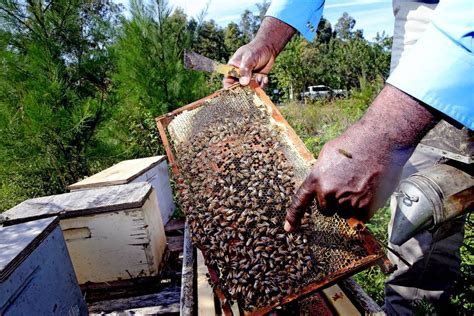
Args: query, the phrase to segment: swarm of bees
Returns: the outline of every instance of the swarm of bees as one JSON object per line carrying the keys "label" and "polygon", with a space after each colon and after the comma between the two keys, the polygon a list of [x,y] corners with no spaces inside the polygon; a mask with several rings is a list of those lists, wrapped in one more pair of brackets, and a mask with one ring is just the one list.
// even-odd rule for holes
{"label": "swarm of bees", "polygon": [[[192,242],[206,254],[207,264],[219,272],[219,287],[223,289],[229,301],[238,301],[245,309],[250,310],[281,300],[284,296],[297,292],[310,281],[334,271],[330,261],[331,251],[341,251],[336,246],[343,244],[349,247],[350,238],[342,237],[336,222],[342,219],[325,220],[317,211],[304,216],[300,230],[287,234],[283,229],[285,215],[297,186],[294,168],[284,153],[281,132],[270,123],[270,114],[264,110],[247,104],[245,113],[240,113],[224,107],[216,107],[214,103],[226,101],[214,99],[201,110],[200,116],[194,118],[199,129],[194,129],[186,141],[174,143],[180,176],[178,180],[179,196],[189,224]],[[342,254],[350,261],[358,256],[349,252]],[[325,234],[314,234],[316,220],[320,222],[316,229]],[[334,250],[321,247],[324,242]],[[251,103],[247,97],[244,102]]]}

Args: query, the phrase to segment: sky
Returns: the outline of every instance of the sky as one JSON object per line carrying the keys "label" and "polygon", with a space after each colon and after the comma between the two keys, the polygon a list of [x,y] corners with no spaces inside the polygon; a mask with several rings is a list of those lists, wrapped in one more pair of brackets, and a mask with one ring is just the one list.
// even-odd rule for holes
{"label": "sky", "polygon": [[[323,16],[329,20],[334,27],[338,19],[344,12],[348,12],[356,21],[355,29],[363,29],[365,38],[371,40],[375,37],[377,32],[385,31],[389,35],[393,35],[393,25],[392,0],[326,0]],[[197,17],[209,1],[209,5],[206,20],[214,19],[218,25],[224,27],[231,21],[238,23],[242,12],[246,9],[256,13],[257,11],[256,3],[263,2],[259,0],[230,0],[226,1],[218,0],[168,0],[169,5],[173,7],[181,7],[189,17]],[[115,0],[118,2],[127,4],[129,0]]]}

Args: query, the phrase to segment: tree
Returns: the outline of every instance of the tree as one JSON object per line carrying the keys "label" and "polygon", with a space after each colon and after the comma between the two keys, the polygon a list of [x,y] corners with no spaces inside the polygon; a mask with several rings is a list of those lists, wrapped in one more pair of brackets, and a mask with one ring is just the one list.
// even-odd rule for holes
{"label": "tree", "polygon": [[223,62],[226,62],[229,56],[225,47],[224,31],[213,20],[203,22],[199,29],[197,36],[197,40],[194,45],[193,48],[196,52],[205,56],[212,59]]}
{"label": "tree", "polygon": [[240,28],[243,35],[244,40],[246,43],[253,39],[258,29],[257,21],[256,21],[255,17],[251,11],[249,10],[245,10],[241,16],[240,24]]}
{"label": "tree", "polygon": [[267,11],[271,4],[271,1],[263,0],[263,2],[261,3],[256,3],[256,4],[258,11],[258,25],[262,22],[265,16]]}
{"label": "tree", "polygon": [[344,41],[348,40],[354,37],[353,29],[357,21],[346,12],[344,12],[342,16],[338,19],[338,21],[335,26],[335,30],[337,37]]}
{"label": "tree", "polygon": [[278,82],[278,86],[284,94],[286,98],[291,100],[297,98],[309,83],[308,81],[307,70],[310,68],[304,62],[303,56],[307,45],[308,45],[304,38],[297,34],[286,46],[285,49],[281,52],[273,69],[274,75]]}
{"label": "tree", "polygon": [[227,26],[224,31],[224,45],[228,56],[230,56],[240,47],[245,44],[243,36],[237,24],[233,22],[230,22]]}
{"label": "tree", "polygon": [[329,21],[323,17],[322,16],[316,33],[316,40],[318,44],[327,44],[333,36],[333,33],[331,25]]}
{"label": "tree", "polygon": [[0,64],[2,68],[0,75],[0,155],[2,162],[0,178],[9,180],[1,183],[0,199],[10,196],[8,201],[2,200],[2,207],[9,206],[23,198],[41,194],[62,192],[67,185],[88,173],[89,166],[86,154],[91,140],[113,104],[109,98],[110,86],[110,74],[114,64],[107,46],[113,40],[118,8],[112,1],[61,0],[55,1],[24,1],[0,0]]}
{"label": "tree", "polygon": [[193,30],[188,28],[189,24],[185,15],[181,9],[176,9],[173,13],[165,1],[160,0],[147,4],[140,0],[133,0],[131,4],[131,18],[122,20],[123,26],[113,50],[117,59],[117,71],[113,78],[115,85],[115,92],[119,103],[118,108],[110,119],[101,137],[104,141],[120,143],[127,156],[132,157],[157,154],[161,152],[160,144],[154,118],[202,97],[209,92],[202,73],[186,70],[183,65],[183,51],[191,47],[192,34]]}

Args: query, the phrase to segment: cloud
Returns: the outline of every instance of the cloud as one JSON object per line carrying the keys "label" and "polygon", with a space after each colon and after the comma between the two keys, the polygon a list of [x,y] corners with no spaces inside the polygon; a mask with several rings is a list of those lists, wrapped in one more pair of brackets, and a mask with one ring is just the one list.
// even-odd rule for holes
{"label": "cloud", "polygon": [[382,3],[387,3],[387,0],[360,0],[358,1],[342,1],[339,3],[332,3],[328,1],[326,2],[325,7],[326,9],[335,8],[348,7],[353,6],[370,5]]}
{"label": "cloud", "polygon": [[[391,0],[327,0],[325,6],[323,15],[330,21],[333,26],[336,24],[338,19],[342,16],[343,12],[347,12],[357,20],[356,28],[364,30],[365,37],[369,39],[375,37],[377,31],[381,32],[385,30],[389,35],[393,33],[393,20]],[[230,22],[239,22],[242,12],[247,9],[255,13],[257,10],[256,3],[260,3],[263,0],[241,0],[237,1],[207,0],[168,0],[169,5],[173,8],[181,7],[188,16],[196,18],[199,15],[209,2],[208,10],[205,19],[208,20],[212,19],[219,25],[224,27]],[[114,0],[118,3],[121,3],[128,7],[128,0]]]}

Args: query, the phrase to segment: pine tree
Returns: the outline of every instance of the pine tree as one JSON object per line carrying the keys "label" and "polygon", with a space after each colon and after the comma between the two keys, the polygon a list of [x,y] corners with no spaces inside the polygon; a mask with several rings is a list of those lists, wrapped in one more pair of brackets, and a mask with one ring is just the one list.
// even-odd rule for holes
{"label": "pine tree", "polygon": [[1,184],[0,191],[1,207],[11,206],[21,198],[42,194],[61,192],[72,182],[88,173],[88,164],[85,154],[92,138],[110,106],[108,96],[110,85],[109,71],[114,67],[107,46],[113,38],[113,27],[116,23],[117,6],[111,1],[72,0],[40,1],[0,0],[0,64],[2,68],[0,75],[0,155],[2,163],[0,169]]}

